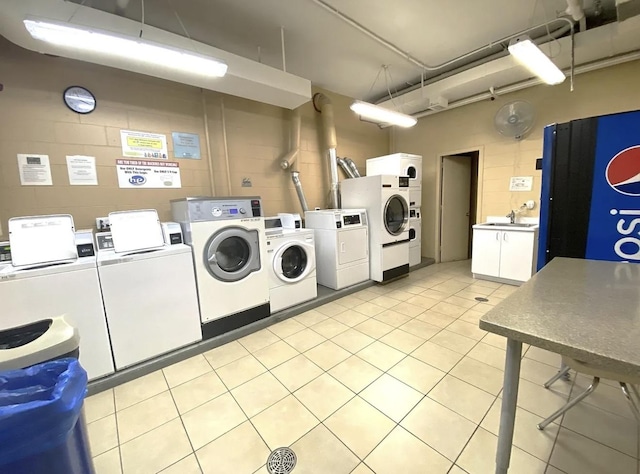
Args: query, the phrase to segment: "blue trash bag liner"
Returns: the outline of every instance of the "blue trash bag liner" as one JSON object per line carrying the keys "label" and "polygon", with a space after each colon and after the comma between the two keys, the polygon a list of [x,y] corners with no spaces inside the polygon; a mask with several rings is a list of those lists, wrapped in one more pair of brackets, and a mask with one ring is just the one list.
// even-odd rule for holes
{"label": "blue trash bag liner", "polygon": [[[24,369],[0,372],[0,472],[9,465],[55,450],[68,441],[70,435],[84,430],[84,424],[78,426],[87,386],[87,374],[76,359],[66,358],[43,363]],[[88,445],[81,448],[90,456]]]}

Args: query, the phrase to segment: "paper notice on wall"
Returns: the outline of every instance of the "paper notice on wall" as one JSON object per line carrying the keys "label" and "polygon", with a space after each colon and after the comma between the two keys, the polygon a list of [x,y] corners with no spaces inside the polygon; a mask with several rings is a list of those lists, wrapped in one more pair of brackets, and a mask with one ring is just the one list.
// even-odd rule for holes
{"label": "paper notice on wall", "polygon": [[510,191],[532,191],[533,177],[531,176],[527,176],[523,177],[510,177]]}
{"label": "paper notice on wall", "polygon": [[48,186],[52,185],[52,178],[50,164],[48,155],[22,154],[18,154],[17,158],[20,177],[21,185],[26,186],[31,185]]}
{"label": "paper notice on wall", "polygon": [[66,156],[68,176],[70,185],[98,185],[97,174],[96,170],[95,157],[89,156],[73,155],[75,156]]}
{"label": "paper notice on wall", "polygon": [[181,179],[179,163],[175,162],[171,162],[117,159],[116,164],[119,188],[181,188]]}
{"label": "paper notice on wall", "polygon": [[122,152],[123,156],[128,157],[148,159],[168,159],[167,139],[166,135],[135,131],[121,130],[121,138]]}
{"label": "paper notice on wall", "polygon": [[174,155],[177,158],[201,159],[199,136],[198,134],[178,132],[172,132]]}

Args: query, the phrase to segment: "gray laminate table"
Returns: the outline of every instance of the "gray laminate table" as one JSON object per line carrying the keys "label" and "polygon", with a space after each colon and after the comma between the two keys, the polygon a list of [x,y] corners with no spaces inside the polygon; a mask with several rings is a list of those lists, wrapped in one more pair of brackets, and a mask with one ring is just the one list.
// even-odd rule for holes
{"label": "gray laminate table", "polygon": [[507,337],[507,347],[498,445],[496,459],[496,474],[506,474],[509,466],[515,418],[522,349],[522,342],[589,363],[595,363],[613,372],[636,375],[640,373],[640,265],[579,259],[555,258],[531,279],[480,319],[480,329]]}

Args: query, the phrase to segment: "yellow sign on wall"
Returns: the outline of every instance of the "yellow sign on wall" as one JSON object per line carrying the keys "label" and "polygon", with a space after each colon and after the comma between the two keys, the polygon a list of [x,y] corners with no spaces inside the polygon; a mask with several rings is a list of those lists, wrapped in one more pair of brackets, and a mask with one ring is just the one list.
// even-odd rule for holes
{"label": "yellow sign on wall", "polygon": [[167,139],[165,135],[146,132],[133,131],[125,130],[121,130],[122,153],[124,157],[155,159],[168,159]]}

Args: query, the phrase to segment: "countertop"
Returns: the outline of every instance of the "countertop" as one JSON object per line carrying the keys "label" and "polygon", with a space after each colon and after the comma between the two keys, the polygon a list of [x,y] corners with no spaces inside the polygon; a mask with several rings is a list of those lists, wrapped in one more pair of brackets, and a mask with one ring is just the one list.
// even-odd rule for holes
{"label": "countertop", "polygon": [[479,324],[481,329],[523,342],[582,361],[596,363],[608,370],[635,376],[640,375],[640,265],[557,257],[515,292],[482,317]]}
{"label": "countertop", "polygon": [[487,225],[489,223],[483,223],[479,224],[476,224],[472,226],[473,229],[482,230],[500,230],[504,231],[525,232],[537,232],[539,228],[538,224],[534,225],[525,227],[516,226],[502,225],[498,223]]}

